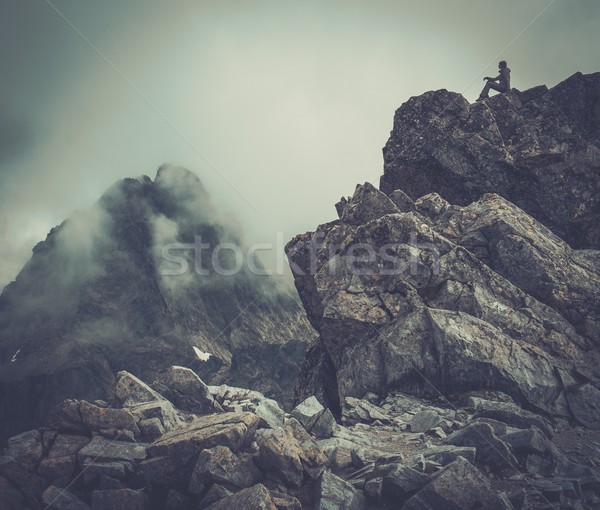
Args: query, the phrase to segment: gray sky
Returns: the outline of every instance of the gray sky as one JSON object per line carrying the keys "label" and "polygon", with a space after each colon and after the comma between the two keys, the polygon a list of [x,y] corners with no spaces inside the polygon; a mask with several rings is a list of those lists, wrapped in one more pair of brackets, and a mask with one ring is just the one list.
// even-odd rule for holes
{"label": "gray sky", "polygon": [[53,0],[54,6],[109,60],[109,64],[44,0],[0,0],[0,288],[14,278],[36,242],[76,209],[86,209],[117,179],[145,174],[152,176],[163,161],[184,166],[197,173],[219,206],[239,218],[251,242],[275,242],[277,230],[287,239],[335,217],[334,202],[365,180],[377,185],[382,169],[381,150],[391,131],[394,110],[410,97],[439,87],[457,91],[473,101],[482,87],[482,76],[495,74],[499,58],[509,60],[514,86],[522,90],[541,83],[551,86],[577,71],[598,72],[600,4],[597,0],[473,0],[397,1],[385,0],[221,1]]}

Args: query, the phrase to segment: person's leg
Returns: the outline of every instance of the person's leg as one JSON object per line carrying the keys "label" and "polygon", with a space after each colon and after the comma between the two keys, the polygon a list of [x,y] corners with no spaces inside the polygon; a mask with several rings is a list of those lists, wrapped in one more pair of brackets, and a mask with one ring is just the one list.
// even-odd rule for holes
{"label": "person's leg", "polygon": [[479,100],[483,99],[488,98],[489,93],[490,89],[492,89],[499,92],[506,92],[506,90],[504,86],[492,81],[488,80],[478,99]]}
{"label": "person's leg", "polygon": [[500,84],[494,82],[488,81],[487,87],[489,87],[488,90],[490,89],[490,88],[494,90],[502,93],[506,92],[506,90],[504,86]]}
{"label": "person's leg", "polygon": [[479,99],[483,99],[488,97],[490,88],[493,83],[494,82],[488,81],[487,80],[486,84],[483,89],[479,96]]}

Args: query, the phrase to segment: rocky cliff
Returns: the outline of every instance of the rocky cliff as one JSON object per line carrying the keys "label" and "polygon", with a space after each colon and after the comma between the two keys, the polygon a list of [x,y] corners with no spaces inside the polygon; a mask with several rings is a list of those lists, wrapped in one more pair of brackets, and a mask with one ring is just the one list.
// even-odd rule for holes
{"label": "rocky cliff", "polygon": [[339,218],[291,240],[286,249],[294,271],[296,285],[311,322],[321,336],[308,353],[297,389],[298,401],[314,393],[334,409],[339,409],[346,397],[361,397],[368,391],[382,396],[395,389],[420,396],[454,396],[469,390],[502,390],[528,409],[600,429],[600,328],[600,274],[597,229],[600,138],[600,73],[586,76],[577,74],[552,89],[540,87],[524,92],[513,91],[473,105],[457,94],[442,90],[411,99],[396,111],[393,130],[384,150],[385,172],[381,180],[381,191],[368,184],[358,186],[353,196],[337,204]]}
{"label": "rocky cliff", "polygon": [[[0,298],[0,434],[3,441],[10,434],[44,423],[49,411],[64,398],[110,398],[116,371],[124,369],[153,380],[155,373],[173,364],[194,367],[207,381],[228,382],[256,387],[287,402],[306,346],[313,334],[295,295],[271,277],[254,273],[245,259],[239,272],[231,251],[221,250],[217,268],[212,260],[215,245],[230,243],[246,254],[242,233],[234,221],[218,212],[197,177],[184,169],[164,165],[155,178],[126,179],[115,184],[89,211],[80,212],[51,231],[46,240],[35,247],[32,257],[12,284],[6,287]],[[207,361],[200,361],[194,349],[210,355]],[[196,241],[206,244],[202,250],[192,251]],[[186,249],[179,248],[172,243],[186,243]],[[176,246],[165,254],[163,247]]]}
{"label": "rocky cliff", "polygon": [[381,190],[388,194],[400,188],[414,200],[434,191],[451,203],[465,206],[487,193],[497,193],[518,206],[550,229],[574,248],[600,248],[600,73],[585,75],[577,73],[549,90],[543,85],[524,92],[513,91],[476,104],[470,104],[459,94],[443,90],[427,93],[409,100],[396,111],[393,130],[384,150],[384,174],[381,179]]}

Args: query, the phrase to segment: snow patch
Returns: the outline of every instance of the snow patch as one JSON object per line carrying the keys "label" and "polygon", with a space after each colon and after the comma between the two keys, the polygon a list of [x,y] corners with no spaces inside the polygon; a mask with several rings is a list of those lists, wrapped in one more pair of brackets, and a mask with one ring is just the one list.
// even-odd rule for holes
{"label": "snow patch", "polygon": [[211,355],[210,353],[204,352],[197,348],[198,347],[193,346],[194,351],[198,358],[202,361],[208,361]]}

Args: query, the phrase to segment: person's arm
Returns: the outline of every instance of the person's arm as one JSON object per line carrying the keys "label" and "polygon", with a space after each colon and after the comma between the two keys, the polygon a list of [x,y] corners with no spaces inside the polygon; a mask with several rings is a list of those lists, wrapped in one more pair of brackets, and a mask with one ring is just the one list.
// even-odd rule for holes
{"label": "person's arm", "polygon": [[500,80],[501,76],[501,74],[498,75],[498,76],[494,78],[490,77],[485,77],[484,79],[489,81],[493,81],[496,82]]}

